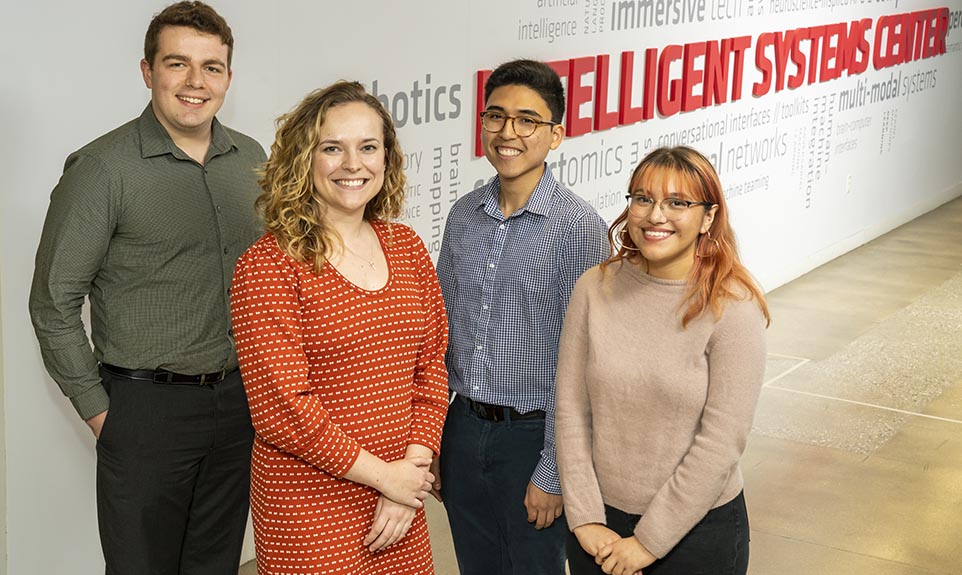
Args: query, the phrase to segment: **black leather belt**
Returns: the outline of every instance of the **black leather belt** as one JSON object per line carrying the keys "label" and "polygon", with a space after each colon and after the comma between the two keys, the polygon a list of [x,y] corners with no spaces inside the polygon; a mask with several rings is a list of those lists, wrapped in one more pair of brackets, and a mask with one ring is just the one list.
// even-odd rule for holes
{"label": "black leather belt", "polygon": [[156,370],[133,370],[119,367],[108,364],[101,363],[102,367],[107,371],[116,375],[136,380],[151,381],[155,383],[197,385],[212,385],[220,382],[233,371],[222,370],[218,372],[193,375],[181,374],[160,369]]}
{"label": "black leather belt", "polygon": [[502,406],[480,402],[464,396],[458,395],[478,417],[487,420],[497,422],[512,420],[541,420],[545,419],[545,412],[541,410],[536,410],[525,413],[521,413],[512,407]]}

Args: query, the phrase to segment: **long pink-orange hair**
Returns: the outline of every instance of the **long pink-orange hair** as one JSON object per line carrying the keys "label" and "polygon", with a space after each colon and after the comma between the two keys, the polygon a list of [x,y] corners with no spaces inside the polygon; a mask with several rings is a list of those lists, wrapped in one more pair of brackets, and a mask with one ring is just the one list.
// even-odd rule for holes
{"label": "long pink-orange hair", "polygon": [[[687,281],[688,287],[681,304],[684,309],[682,320],[683,327],[710,308],[716,318],[721,318],[726,300],[743,297],[741,287],[757,302],[769,325],[771,318],[762,291],[739,259],[735,237],[729,222],[728,211],[719,177],[708,159],[691,147],[658,148],[647,155],[635,169],[631,177],[629,191],[643,187],[643,182],[660,181],[665,188],[672,181],[688,200],[716,204],[717,208],[708,234],[700,234],[696,248],[696,256]],[[627,231],[628,208],[614,221],[608,233],[613,255],[602,265],[602,269],[619,260],[645,261]]]}

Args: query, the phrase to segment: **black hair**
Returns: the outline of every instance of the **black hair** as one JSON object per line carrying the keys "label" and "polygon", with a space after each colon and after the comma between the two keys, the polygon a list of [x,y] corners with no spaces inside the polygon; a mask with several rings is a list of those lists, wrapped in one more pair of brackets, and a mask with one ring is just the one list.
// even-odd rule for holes
{"label": "black hair", "polygon": [[564,89],[557,73],[549,66],[543,62],[524,59],[520,59],[505,63],[497,67],[485,83],[485,100],[487,101],[493,91],[498,88],[509,85],[518,85],[526,87],[538,93],[546,103],[551,114],[551,121],[562,124],[565,110],[565,100]]}

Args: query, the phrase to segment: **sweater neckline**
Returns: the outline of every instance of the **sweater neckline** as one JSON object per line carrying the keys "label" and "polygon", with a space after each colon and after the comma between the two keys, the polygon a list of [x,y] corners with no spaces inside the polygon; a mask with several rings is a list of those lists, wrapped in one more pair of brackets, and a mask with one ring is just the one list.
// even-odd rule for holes
{"label": "sweater neckline", "polygon": [[633,278],[640,283],[647,284],[653,284],[662,285],[668,287],[685,288],[688,282],[687,279],[675,280],[664,279],[653,276],[642,270],[640,266],[626,260],[621,260],[622,268]]}

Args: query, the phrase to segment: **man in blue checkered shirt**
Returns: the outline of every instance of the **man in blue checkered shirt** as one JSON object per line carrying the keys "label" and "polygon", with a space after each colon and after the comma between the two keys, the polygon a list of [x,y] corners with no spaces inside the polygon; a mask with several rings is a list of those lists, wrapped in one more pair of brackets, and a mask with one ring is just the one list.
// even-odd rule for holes
{"label": "man in blue checkered shirt", "polygon": [[445,503],[461,575],[563,575],[565,525],[554,443],[555,372],[562,321],[574,284],[583,272],[609,256],[605,222],[590,205],[560,184],[544,164],[548,153],[560,145],[566,132],[560,123],[566,106],[560,77],[545,63],[519,59],[496,68],[485,85],[485,110],[481,113],[483,153],[498,173],[497,177],[459,200],[449,214],[437,267],[449,319],[450,337],[447,359],[450,387],[456,393],[444,429],[436,488]]}

